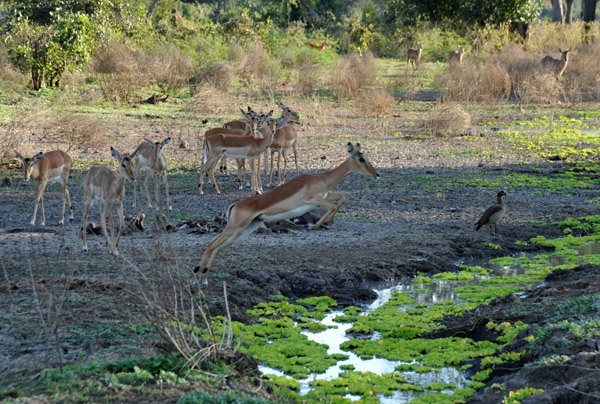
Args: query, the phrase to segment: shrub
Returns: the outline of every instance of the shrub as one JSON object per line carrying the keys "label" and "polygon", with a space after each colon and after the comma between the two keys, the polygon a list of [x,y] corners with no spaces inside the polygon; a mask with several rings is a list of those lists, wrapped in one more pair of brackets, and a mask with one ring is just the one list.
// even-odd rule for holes
{"label": "shrub", "polygon": [[111,42],[102,47],[102,49],[92,60],[91,66],[97,77],[98,82],[104,97],[108,101],[129,101],[134,92],[142,86],[142,83],[137,61],[132,50],[126,44],[118,42]]}
{"label": "shrub", "polygon": [[235,82],[235,72],[231,62],[225,61],[216,61],[199,70],[198,72],[194,74],[190,80],[191,84],[190,89],[192,96],[196,94],[198,87],[207,84],[222,92],[226,93],[230,91]]}
{"label": "shrub", "polygon": [[360,89],[370,86],[374,81],[376,67],[373,55],[369,52],[362,56],[352,55],[341,58],[332,69],[330,81],[330,86],[334,96],[337,98],[345,98],[352,97]]}
{"label": "shrub", "polygon": [[309,57],[305,57],[300,63],[297,68],[296,91],[301,95],[308,96],[313,94],[320,86],[319,79],[321,75],[321,69],[318,64],[313,63]]}
{"label": "shrub", "polygon": [[507,100],[511,92],[511,81],[509,76],[503,66],[496,62],[492,62],[480,66],[473,63],[467,63],[446,68],[435,80],[438,87],[442,88],[441,95],[443,101],[456,100],[474,102],[493,102]]}
{"label": "shrub", "polygon": [[91,151],[95,151],[105,146],[108,140],[107,129],[101,122],[92,119],[70,115],[66,115],[55,121],[51,122],[44,128],[42,137],[44,141],[54,144],[58,143],[66,145],[67,152],[74,148],[79,150],[84,149]]}
{"label": "shrub", "polygon": [[174,44],[163,44],[146,56],[141,63],[141,69],[145,77],[143,81],[147,83],[156,85],[165,93],[170,93],[187,85],[192,69],[192,64],[190,59],[181,53],[181,52]]}
{"label": "shrub", "polygon": [[568,100],[572,102],[575,101],[585,101],[596,100],[600,98],[600,46],[593,44],[588,45],[583,45],[577,49],[577,51],[570,54],[569,63],[561,79],[566,91]]}
{"label": "shrub", "polygon": [[440,134],[445,131],[462,131],[468,128],[471,124],[471,116],[461,105],[453,105],[449,107],[446,107],[438,111],[434,111],[425,119],[423,121],[422,125],[430,133]]}
{"label": "shrub", "polygon": [[363,113],[370,116],[381,118],[388,115],[393,109],[395,105],[395,98],[385,90],[381,89],[373,89],[363,93],[359,99],[359,106]]}

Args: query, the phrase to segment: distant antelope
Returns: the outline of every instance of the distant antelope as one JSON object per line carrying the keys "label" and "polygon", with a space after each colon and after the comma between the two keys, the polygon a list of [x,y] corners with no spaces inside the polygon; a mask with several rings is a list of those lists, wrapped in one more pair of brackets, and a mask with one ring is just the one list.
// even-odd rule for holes
{"label": "distant antelope", "polygon": [[414,71],[420,64],[420,60],[423,47],[423,43],[418,43],[417,49],[413,48],[409,48],[407,51],[407,68],[408,70],[409,62],[412,64]]}
{"label": "distant antelope", "polygon": [[[86,236],[87,220],[89,210],[94,201],[99,201],[102,205],[100,217],[102,232],[106,240],[109,250],[112,255],[118,256],[118,251],[117,249],[124,226],[123,201],[125,194],[125,180],[128,179],[135,182],[135,169],[133,161],[136,155],[121,154],[111,146],[111,154],[119,162],[119,171],[117,172],[110,168],[102,166],[95,166],[90,169],[84,178],[83,185],[84,212],[83,215],[83,251],[88,252]],[[114,220],[111,211],[112,205],[116,205],[120,221],[120,225],[117,238],[114,237]],[[111,236],[109,240],[106,228],[106,218],[109,217],[109,223],[111,227]]]}
{"label": "distant antelope", "polygon": [[561,76],[567,67],[568,61],[568,55],[570,51],[571,53],[571,48],[565,51],[559,48],[559,52],[561,53],[561,59],[559,60],[551,56],[545,56],[541,61],[543,67],[545,68],[554,70],[557,81]]}
{"label": "distant antelope", "polygon": [[68,181],[69,172],[71,168],[71,159],[68,154],[60,150],[56,150],[45,153],[40,152],[32,158],[25,158],[15,151],[15,156],[22,161],[23,167],[24,180],[27,181],[31,178],[35,181],[37,189],[37,194],[31,225],[35,224],[38,205],[41,205],[41,210],[42,218],[41,225],[45,226],[45,214],[43,200],[43,194],[48,182],[57,182],[61,185],[63,193],[63,202],[61,219],[59,223],[64,225],[65,207],[65,203],[68,202],[69,214],[70,221],[74,218],[68,189],[67,185]]}
{"label": "distant antelope", "polygon": [[324,46],[330,46],[330,45],[324,38],[321,42],[321,44],[316,44],[310,41],[306,42],[306,45],[318,50],[321,51],[326,47]]}
{"label": "distant antelope", "polygon": [[459,45],[458,50],[453,50],[449,55],[449,63],[452,64],[459,63],[457,64],[462,64],[464,52],[464,47]]}
{"label": "distant antelope", "polygon": [[[133,159],[135,170],[135,177],[138,178],[141,169],[146,169],[145,189],[147,198],[148,207],[152,208],[151,200],[148,189],[148,181],[151,174],[155,184],[155,196],[156,210],[159,210],[158,195],[158,183],[157,174],[162,176],[166,192],[166,205],[169,211],[173,209],[170,203],[168,183],[166,174],[167,160],[162,150],[164,146],[170,142],[172,138],[168,137],[161,142],[156,142],[146,139],[138,146],[133,154]],[[133,203],[133,207],[136,208],[137,182],[134,182]]]}

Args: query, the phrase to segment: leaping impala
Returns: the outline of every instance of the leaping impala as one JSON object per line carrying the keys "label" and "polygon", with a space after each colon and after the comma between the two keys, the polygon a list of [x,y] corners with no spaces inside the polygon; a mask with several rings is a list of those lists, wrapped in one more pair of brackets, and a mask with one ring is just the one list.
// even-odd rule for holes
{"label": "leaping impala", "polygon": [[314,174],[305,174],[295,178],[286,183],[263,194],[250,197],[233,203],[227,208],[227,225],[221,234],[210,242],[199,263],[194,269],[194,273],[202,273],[202,283],[206,286],[209,272],[216,258],[223,249],[231,245],[240,238],[251,233],[263,223],[297,217],[318,206],[323,206],[329,209],[311,229],[317,229],[324,223],[332,220],[339,209],[345,202],[344,195],[330,191],[351,173],[356,172],[376,177],[380,174],[361,152],[360,144],[353,145],[348,142],[348,149],[349,157],[339,166],[327,172]]}
{"label": "leaping impala", "polygon": [[[158,195],[158,183],[157,174],[162,176],[166,194],[166,202],[168,210],[172,210],[169,197],[169,190],[166,172],[167,164],[167,160],[162,150],[164,146],[170,142],[172,138],[168,137],[161,142],[153,142],[147,139],[137,147],[133,154],[133,160],[135,168],[135,178],[138,178],[142,168],[147,171],[144,184],[147,198],[148,207],[152,208],[151,200],[148,189],[148,181],[151,174],[155,184],[155,204],[156,210],[159,210]],[[133,207],[136,208],[137,182],[134,182],[133,201]]]}
{"label": "leaping impala", "polygon": [[48,182],[57,182],[62,186],[63,199],[61,219],[59,223],[64,225],[65,209],[65,203],[68,202],[69,214],[69,219],[73,221],[73,213],[67,184],[68,180],[69,172],[71,168],[71,158],[67,153],[60,150],[56,150],[45,153],[40,152],[32,158],[25,158],[15,151],[15,156],[22,161],[23,168],[24,180],[27,181],[32,178],[36,183],[37,193],[33,216],[30,224],[34,225],[35,223],[38,205],[41,205],[41,212],[42,218],[41,225],[45,226],[45,214],[43,200],[43,194]]}
{"label": "leaping impala", "polygon": [[[101,228],[111,254],[118,256],[118,251],[117,249],[124,226],[123,203],[125,192],[125,179],[135,181],[135,169],[133,161],[136,155],[121,154],[111,146],[111,154],[119,162],[119,172],[104,166],[95,166],[90,169],[84,178],[83,187],[84,196],[83,231],[83,251],[88,252],[87,241],[87,219],[89,210],[94,201],[99,201],[102,206],[100,216]],[[117,239],[114,238],[114,221],[111,210],[113,205],[116,205],[120,223]],[[106,228],[106,217],[108,216],[111,227],[111,236],[109,240]]]}

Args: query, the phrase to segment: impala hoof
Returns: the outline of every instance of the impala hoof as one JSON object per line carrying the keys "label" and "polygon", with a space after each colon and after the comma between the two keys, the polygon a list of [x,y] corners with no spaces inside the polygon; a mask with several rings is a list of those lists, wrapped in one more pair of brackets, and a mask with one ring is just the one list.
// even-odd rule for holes
{"label": "impala hoof", "polygon": [[45,222],[41,222],[40,224],[41,226],[45,226]]}
{"label": "impala hoof", "polygon": [[64,220],[60,220],[59,223],[60,226],[63,226],[64,224]]}
{"label": "impala hoof", "polygon": [[113,250],[115,251],[111,254],[114,255],[116,257],[120,256],[119,255],[119,254],[118,250]]}
{"label": "impala hoof", "polygon": [[83,252],[87,253],[88,251],[88,250],[87,246],[83,246]]}
{"label": "impala hoof", "polygon": [[170,211],[172,211],[172,206],[169,206],[168,209]]}
{"label": "impala hoof", "polygon": [[71,223],[74,219],[74,217],[72,216],[71,217],[70,215],[69,220]]}

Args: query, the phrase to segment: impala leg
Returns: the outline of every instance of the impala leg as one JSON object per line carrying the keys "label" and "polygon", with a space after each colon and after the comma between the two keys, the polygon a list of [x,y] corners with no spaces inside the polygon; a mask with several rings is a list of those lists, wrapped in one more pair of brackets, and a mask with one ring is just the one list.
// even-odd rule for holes
{"label": "impala leg", "polygon": [[38,207],[41,203],[42,219],[42,225],[45,225],[45,217],[43,205],[43,193],[47,184],[47,181],[40,181],[40,182],[35,185],[37,185],[37,189],[36,202],[34,208],[33,216],[31,221],[30,224],[34,226],[35,223]]}
{"label": "impala leg", "polygon": [[294,142],[292,146],[295,163],[296,173],[297,171],[297,176],[299,176],[298,162],[297,155],[296,142]]}
{"label": "impala leg", "polygon": [[125,223],[124,222],[124,217],[123,206],[122,202],[117,205],[117,212],[119,216],[120,225],[116,241],[114,244],[115,250],[114,249],[114,253],[117,257],[119,254],[117,248],[118,247]]}
{"label": "impala leg", "polygon": [[170,202],[169,191],[168,183],[167,178],[166,170],[162,173],[163,179],[163,180],[166,192],[166,199],[169,212],[170,211],[172,211],[172,206]]}
{"label": "impala leg", "polygon": [[70,199],[70,194],[68,188],[68,179],[69,171],[68,169],[64,171],[64,176],[63,180],[64,186],[64,194],[66,197],[68,205],[69,215],[69,220],[71,221],[74,219],[72,207]]}
{"label": "impala leg", "polygon": [[104,203],[103,207],[102,207],[100,220],[101,228],[102,233],[105,238],[109,251],[112,255],[114,246],[113,246],[112,242],[109,238],[108,233],[106,227],[106,218],[110,213],[110,208],[108,203]]}
{"label": "impala leg", "polygon": [[[137,185],[138,181],[135,181],[133,185],[134,188],[133,193],[133,208],[136,208],[137,202]],[[135,171],[135,177],[136,179],[139,178],[140,171],[140,167],[138,166]]]}
{"label": "impala leg", "polygon": [[[309,201],[320,206],[324,206],[329,209],[323,216],[311,229],[318,229],[323,223],[328,222],[332,220],[339,209],[346,201],[344,195],[330,192],[326,198],[317,197],[317,196],[314,197]],[[337,200],[337,203],[333,202]]]}
{"label": "impala leg", "polygon": [[[207,286],[208,282],[207,280],[209,272],[213,265],[215,260],[222,250],[236,242],[239,239],[253,232],[263,222],[260,220],[248,220],[239,225],[228,225],[220,235],[208,244],[207,248],[202,257],[198,266],[194,270],[195,273],[202,272],[202,284]],[[235,223],[231,221],[228,223]]]}
{"label": "impala leg", "polygon": [[281,171],[280,166],[281,158],[282,154],[282,150],[280,147],[278,150],[277,171],[278,169],[278,185],[281,185],[282,183]]}
{"label": "impala leg", "polygon": [[144,184],[145,191],[147,199],[147,204],[148,208],[152,208],[151,199],[149,193],[148,187],[149,177],[151,176],[150,172],[146,171],[145,179]]}
{"label": "impala leg", "polygon": [[272,179],[274,160],[274,151],[271,151],[270,154],[271,154],[270,163],[269,181],[269,187],[273,186],[272,185]]}
{"label": "impala leg", "polygon": [[85,203],[83,217],[83,250],[84,252],[88,252],[87,241],[87,224],[88,214],[90,207],[92,203],[92,200],[85,198]]}
{"label": "impala leg", "polygon": [[157,211],[159,210],[158,195],[159,187],[158,182],[158,178],[156,174],[157,173],[153,171],[152,174],[155,186],[155,207]]}
{"label": "impala leg", "polygon": [[242,159],[236,159],[236,163],[238,170],[238,186],[241,191],[244,187],[245,175],[245,171],[242,175],[242,172],[245,168],[245,161]]}
{"label": "impala leg", "polygon": [[112,214],[111,207],[109,207],[107,216],[109,227],[110,225],[110,235],[111,245],[115,247],[115,237],[114,235],[115,231],[115,227],[114,218]]}
{"label": "impala leg", "polygon": [[260,167],[261,163],[261,155],[259,155],[256,160],[255,173],[258,190],[259,190],[261,194],[263,191],[261,175],[261,171]]}
{"label": "impala leg", "polygon": [[[209,177],[213,181],[213,185],[216,189],[219,194],[218,188],[214,179],[214,167],[218,161],[218,159],[222,156],[218,155],[215,157],[213,157],[203,163],[200,174],[200,181],[198,186],[200,194],[203,195],[203,185],[205,176]],[[210,175],[212,170],[212,176]]]}
{"label": "impala leg", "polygon": [[283,182],[287,181],[286,180],[287,172],[287,153],[286,151],[282,151],[283,158],[284,160],[283,177]]}
{"label": "impala leg", "polygon": [[65,192],[66,188],[66,185],[64,181],[64,178],[61,178],[60,184],[62,189],[62,206],[61,219],[59,222],[60,225],[64,225],[64,220],[66,204],[66,196]]}

